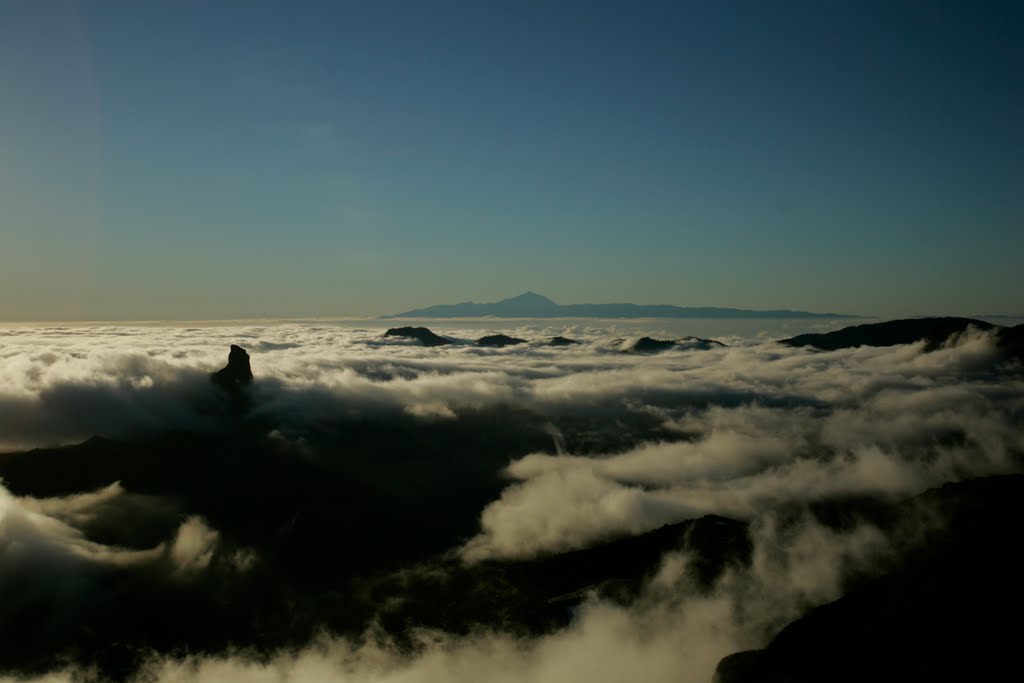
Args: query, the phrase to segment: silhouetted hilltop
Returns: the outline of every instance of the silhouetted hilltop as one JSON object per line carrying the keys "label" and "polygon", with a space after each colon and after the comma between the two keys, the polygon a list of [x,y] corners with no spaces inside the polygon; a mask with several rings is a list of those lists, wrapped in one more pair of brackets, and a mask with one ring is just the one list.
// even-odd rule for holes
{"label": "silhouetted hilltop", "polygon": [[717,340],[711,339],[707,339],[694,336],[687,336],[677,340],[677,345],[683,346],[689,348],[694,348],[704,350],[712,349],[717,347],[722,348],[726,347],[727,345]]}
{"label": "silhouetted hilltop", "polygon": [[715,340],[689,336],[676,340],[662,340],[644,336],[639,339],[625,350],[629,352],[648,353],[655,353],[677,347],[694,350],[706,350],[718,347],[723,347],[727,345]]}
{"label": "silhouetted hilltop", "polygon": [[662,340],[644,336],[637,340],[628,350],[641,353],[654,353],[672,348],[675,344],[674,340]]}
{"label": "silhouetted hilltop", "polygon": [[569,346],[579,344],[580,342],[576,340],[567,338],[563,336],[555,336],[550,339],[548,343],[549,346]]}
{"label": "silhouetted hilltop", "polygon": [[524,339],[513,337],[503,334],[495,334],[493,335],[487,335],[478,339],[477,344],[481,346],[494,347],[501,347],[526,343]]}
{"label": "silhouetted hilltop", "polygon": [[938,318],[927,318],[905,319],[847,327],[834,332],[813,334],[805,334],[782,340],[781,343],[793,346],[811,346],[825,350],[832,350],[862,346],[888,346],[913,343],[922,340],[926,341],[928,350],[933,350],[948,340],[950,336],[962,333],[972,326],[980,330],[988,330],[998,327],[987,322],[968,318],[948,317]]}
{"label": "silhouetted hilltop", "polygon": [[211,375],[211,379],[214,383],[228,391],[236,391],[250,384],[253,380],[253,374],[251,369],[249,355],[242,347],[232,344],[229,353],[228,362],[225,367]]}
{"label": "silhouetted hilltop", "polygon": [[832,313],[816,313],[783,309],[771,310],[753,310],[717,307],[682,307],[671,305],[641,305],[629,303],[594,304],[576,304],[560,305],[539,294],[528,292],[521,295],[491,303],[464,302],[457,304],[436,305],[392,315],[380,316],[384,318],[416,317],[445,318],[478,317],[527,318],[574,317],[595,318],[849,318],[858,317]]}
{"label": "silhouetted hilltop", "polygon": [[889,574],[862,584],[840,599],[817,608],[781,630],[765,649],[736,653],[721,660],[715,676],[716,683],[786,683],[889,681],[896,683],[911,681],[1024,681],[1024,660],[1019,653],[1019,631],[1006,625],[1017,623],[1024,610],[1024,561],[1019,551],[1020,520],[1024,517],[1024,476],[1011,475],[944,485],[898,507],[929,506],[949,517],[949,526],[940,534],[933,533],[916,553]]}
{"label": "silhouetted hilltop", "polygon": [[389,337],[395,336],[400,337],[416,339],[424,346],[430,347],[450,344],[451,341],[436,334],[426,327],[415,327],[407,326],[398,328],[391,328],[387,330],[384,336]]}

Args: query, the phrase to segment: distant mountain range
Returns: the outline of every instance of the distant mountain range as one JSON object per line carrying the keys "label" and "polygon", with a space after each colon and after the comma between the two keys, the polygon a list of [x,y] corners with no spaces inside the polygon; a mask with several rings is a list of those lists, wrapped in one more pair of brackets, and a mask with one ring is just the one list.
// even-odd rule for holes
{"label": "distant mountain range", "polygon": [[527,292],[518,296],[491,303],[478,303],[470,302],[436,305],[392,315],[380,316],[384,318],[457,318],[480,317],[517,318],[558,318],[567,317],[590,318],[855,318],[859,316],[830,313],[818,313],[789,310],[755,310],[715,307],[683,307],[671,305],[646,305],[627,303],[593,304],[558,304],[545,296],[532,292]]}

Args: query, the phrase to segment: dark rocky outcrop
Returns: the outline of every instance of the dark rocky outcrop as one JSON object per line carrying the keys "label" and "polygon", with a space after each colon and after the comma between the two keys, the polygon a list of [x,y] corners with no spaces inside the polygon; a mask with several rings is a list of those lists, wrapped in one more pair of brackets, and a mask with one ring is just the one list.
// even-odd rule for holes
{"label": "dark rocky outcrop", "polygon": [[781,343],[796,347],[809,346],[824,350],[833,350],[863,346],[889,346],[914,343],[924,339],[927,350],[934,350],[943,344],[953,335],[962,333],[971,327],[981,330],[990,330],[998,326],[981,320],[953,317],[938,317],[895,320],[847,327],[834,332],[805,334],[782,340]]}
{"label": "dark rocky outcrop", "polygon": [[549,346],[569,346],[578,344],[581,342],[562,336],[555,336],[550,339],[548,343]]}
{"label": "dark rocky outcrop", "polygon": [[426,327],[419,327],[405,326],[407,327],[391,328],[386,331],[384,337],[398,337],[409,338],[417,340],[424,346],[431,347],[450,344],[450,340],[436,334]]}
{"label": "dark rocky outcrop", "polygon": [[722,348],[726,345],[716,340],[689,336],[678,339],[657,339],[645,336],[640,338],[632,344],[622,349],[626,352],[641,353],[656,353],[674,348],[686,350],[708,350],[714,348]]}
{"label": "dark rocky outcrop", "polygon": [[232,344],[230,348],[227,366],[211,375],[211,380],[217,385],[230,392],[236,392],[252,383],[253,379],[249,355],[242,347]]}
{"label": "dark rocky outcrop", "polygon": [[477,344],[481,346],[494,347],[501,347],[526,343],[524,339],[513,337],[503,334],[486,335],[477,340]]}
{"label": "dark rocky outcrop", "polygon": [[727,345],[719,341],[711,339],[707,339],[693,336],[687,336],[677,341],[677,345],[690,349],[708,350],[715,348],[725,348]]}

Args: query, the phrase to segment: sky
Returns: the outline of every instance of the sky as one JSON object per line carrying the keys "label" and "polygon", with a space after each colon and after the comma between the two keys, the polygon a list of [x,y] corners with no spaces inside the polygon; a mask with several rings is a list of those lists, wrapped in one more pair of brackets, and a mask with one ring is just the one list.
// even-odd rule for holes
{"label": "sky", "polygon": [[5,0],[0,12],[0,321],[168,319],[378,315],[439,303],[498,300],[531,289],[562,303],[624,302],[841,312],[874,316],[1024,313],[1024,5],[1014,1],[702,2],[166,2]]}

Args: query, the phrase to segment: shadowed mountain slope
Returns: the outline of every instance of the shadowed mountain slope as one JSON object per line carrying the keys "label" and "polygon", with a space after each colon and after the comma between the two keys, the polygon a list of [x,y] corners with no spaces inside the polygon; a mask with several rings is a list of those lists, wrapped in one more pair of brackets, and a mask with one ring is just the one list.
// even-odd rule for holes
{"label": "shadowed mountain slope", "polygon": [[1020,520],[1024,518],[1024,476],[1012,475],[951,484],[930,491],[906,505],[930,505],[950,521],[942,533],[929,535],[921,548],[893,572],[859,586],[840,599],[820,607],[782,629],[765,649],[734,654],[721,660],[715,678],[716,683],[806,683],[828,681],[839,683],[929,681],[956,683],[969,680],[1024,681],[1024,658],[1020,657],[1018,623],[1024,607],[1024,561],[1019,551]]}
{"label": "shadowed mountain slope", "polygon": [[994,331],[999,348],[1007,355],[1021,357],[1024,353],[1024,324],[1013,327],[1003,327],[980,320],[954,317],[904,319],[846,327],[833,332],[804,334],[781,340],[780,343],[796,347],[809,346],[824,350],[833,350],[863,346],[891,346],[926,341],[926,350],[934,350],[955,336],[962,334],[972,328],[982,331]]}

